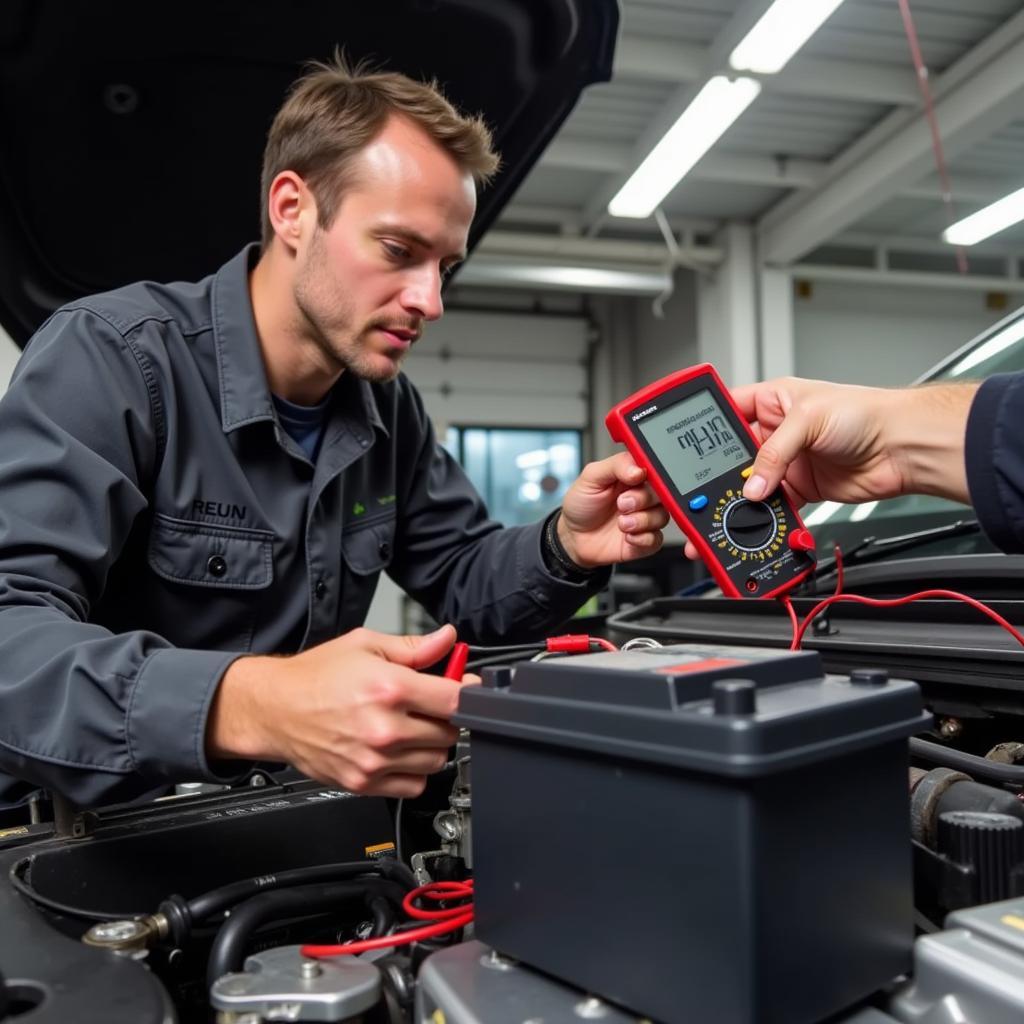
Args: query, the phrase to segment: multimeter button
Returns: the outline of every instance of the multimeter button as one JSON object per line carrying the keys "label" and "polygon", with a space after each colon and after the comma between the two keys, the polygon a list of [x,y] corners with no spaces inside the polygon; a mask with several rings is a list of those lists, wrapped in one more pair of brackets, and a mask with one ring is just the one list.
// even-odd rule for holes
{"label": "multimeter button", "polygon": [[789,546],[796,551],[812,551],[815,547],[815,542],[811,532],[805,529],[800,529],[793,532],[789,538]]}
{"label": "multimeter button", "polygon": [[749,466],[739,472],[742,479],[746,480],[751,475],[753,470],[753,466]]}
{"label": "multimeter button", "polygon": [[708,499],[706,495],[701,494],[694,497],[689,500],[689,508],[693,511],[700,511],[708,505]]}

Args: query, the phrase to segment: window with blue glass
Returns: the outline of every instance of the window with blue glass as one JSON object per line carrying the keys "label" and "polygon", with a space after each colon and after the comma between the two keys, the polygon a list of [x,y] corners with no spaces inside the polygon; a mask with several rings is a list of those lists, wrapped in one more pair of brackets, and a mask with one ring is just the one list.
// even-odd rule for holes
{"label": "window with blue glass", "polygon": [[580,431],[562,429],[449,427],[444,444],[460,463],[484,499],[492,517],[506,525],[520,525],[536,522],[561,504],[566,491],[579,474],[582,460],[582,439]]}

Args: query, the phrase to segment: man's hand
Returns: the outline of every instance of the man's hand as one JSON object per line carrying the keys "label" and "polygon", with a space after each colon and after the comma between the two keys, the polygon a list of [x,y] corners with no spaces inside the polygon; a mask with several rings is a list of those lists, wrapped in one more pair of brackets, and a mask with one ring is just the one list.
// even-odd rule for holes
{"label": "man's hand", "polygon": [[559,539],[574,563],[586,568],[633,560],[657,552],[663,541],[662,530],[668,521],[667,513],[645,481],[646,471],[635,464],[627,453],[621,453],[604,460],[588,464],[566,493],[557,526]]}
{"label": "man's hand", "polygon": [[393,636],[361,628],[291,657],[246,657],[232,663],[221,682],[207,722],[207,753],[210,758],[228,757],[287,762],[312,778],[359,793],[412,798],[424,791],[426,776],[441,769],[458,732],[448,721],[456,709],[460,683],[416,671],[439,661],[453,646],[456,631],[449,625],[427,636]]}
{"label": "man's hand", "polygon": [[[762,444],[742,493],[750,500],[762,499],[782,484],[796,505],[824,500],[856,504],[911,493],[934,494],[968,502],[963,450],[967,416],[978,384],[939,385],[895,390],[842,385],[790,377],[733,389],[732,396]],[[696,550],[688,542],[685,554],[696,559]]]}

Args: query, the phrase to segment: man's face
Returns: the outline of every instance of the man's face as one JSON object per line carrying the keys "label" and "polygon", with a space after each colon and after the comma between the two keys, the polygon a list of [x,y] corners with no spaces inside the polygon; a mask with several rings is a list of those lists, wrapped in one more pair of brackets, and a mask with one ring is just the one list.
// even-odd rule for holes
{"label": "man's face", "polygon": [[443,311],[440,289],[445,274],[464,257],[468,233],[475,210],[474,182],[420,127],[394,117],[380,134],[356,159],[354,183],[344,193],[333,221],[326,231],[316,227],[296,254],[295,299],[308,333],[333,371],[347,370],[368,381],[392,380],[426,322],[438,319]]}

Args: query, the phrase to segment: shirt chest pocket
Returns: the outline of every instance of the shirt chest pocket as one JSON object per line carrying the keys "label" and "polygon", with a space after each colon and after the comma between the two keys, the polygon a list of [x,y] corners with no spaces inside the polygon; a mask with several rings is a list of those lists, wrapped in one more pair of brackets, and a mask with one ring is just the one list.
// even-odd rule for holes
{"label": "shirt chest pocket", "polygon": [[355,575],[364,576],[382,572],[391,562],[393,556],[396,527],[396,515],[389,516],[355,524],[346,524],[342,539],[343,557],[350,571]]}
{"label": "shirt chest pocket", "polygon": [[156,574],[168,581],[198,587],[234,590],[259,590],[267,588],[273,580],[273,534],[269,531],[197,523],[157,514],[154,519],[147,554],[149,565]]}

